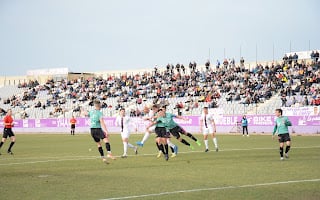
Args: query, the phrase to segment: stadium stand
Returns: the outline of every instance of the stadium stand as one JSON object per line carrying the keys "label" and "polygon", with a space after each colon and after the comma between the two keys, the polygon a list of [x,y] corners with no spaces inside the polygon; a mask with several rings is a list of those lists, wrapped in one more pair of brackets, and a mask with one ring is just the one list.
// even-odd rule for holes
{"label": "stadium stand", "polygon": [[50,79],[41,85],[37,80],[31,80],[15,85],[6,85],[0,88],[0,112],[2,116],[8,108],[12,108],[16,118],[40,118],[82,116],[88,110],[92,108],[94,98],[103,101],[103,113],[108,116],[114,116],[121,107],[127,107],[133,117],[143,115],[143,107],[156,103],[168,106],[168,110],[175,113],[186,115],[199,115],[204,106],[211,108],[221,108],[225,114],[268,114],[273,113],[275,108],[283,106],[320,105],[320,96],[319,92],[320,84],[319,62],[314,60],[295,60],[292,56],[293,61],[289,62],[287,58],[278,63],[272,63],[257,64],[252,67],[245,66],[243,59],[237,66],[233,60],[225,60],[222,65],[212,66],[207,61],[204,66],[199,66],[194,62],[190,62],[187,68],[182,64],[173,65],[169,64],[163,68],[156,67],[152,70],[136,73],[131,72],[118,74],[97,75],[84,79],[79,78],[54,80]]}

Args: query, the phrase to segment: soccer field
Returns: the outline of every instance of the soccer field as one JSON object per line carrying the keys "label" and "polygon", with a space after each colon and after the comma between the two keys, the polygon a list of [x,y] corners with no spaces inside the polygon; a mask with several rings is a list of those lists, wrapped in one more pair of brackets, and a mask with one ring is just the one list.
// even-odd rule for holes
{"label": "soccer field", "polygon": [[[154,142],[154,136],[150,137],[145,146],[139,149],[139,155],[134,155],[133,151],[129,149],[129,157],[110,161],[109,165],[102,163],[95,144],[89,134],[83,134],[74,136],[58,134],[17,134],[17,142],[13,149],[14,155],[7,155],[6,150],[10,142],[8,140],[1,149],[0,164],[0,199],[60,199],[144,199],[248,199],[320,199],[320,136],[292,136],[292,148],[290,152],[290,158],[284,161],[280,161],[279,157],[277,140],[272,140],[271,136],[253,135],[246,137],[231,135],[218,135],[219,152],[212,151],[205,153],[203,144],[199,147],[194,142],[187,139],[196,149],[192,151],[186,146],[174,139],[171,140],[180,147],[178,156],[165,161],[163,157],[156,158],[157,151]],[[123,152],[123,146],[119,135],[111,135],[110,141],[113,154],[119,157]],[[141,134],[135,134],[130,137],[131,144],[142,138]],[[197,138],[202,140],[202,135],[196,135]],[[209,146],[214,149],[211,140]]]}

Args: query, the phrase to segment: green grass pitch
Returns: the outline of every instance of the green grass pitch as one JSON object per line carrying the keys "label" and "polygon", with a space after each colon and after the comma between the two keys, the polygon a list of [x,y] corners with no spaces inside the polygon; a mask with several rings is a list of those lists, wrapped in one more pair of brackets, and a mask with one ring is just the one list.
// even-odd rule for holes
{"label": "green grass pitch", "polygon": [[[195,136],[202,141],[202,146],[198,146],[188,138],[187,139],[196,149],[192,151],[186,146],[174,139],[171,140],[180,147],[178,157],[165,161],[163,157],[156,158],[157,151],[155,145],[153,134],[144,146],[139,149],[139,155],[134,155],[133,150],[129,149],[129,158],[118,158],[107,165],[101,161],[95,144],[89,134],[81,134],[73,136],[66,134],[17,134],[17,143],[13,148],[14,155],[5,154],[10,141],[7,141],[1,149],[0,164],[0,199],[36,199],[90,199],[94,200],[103,199],[193,199],[264,199],[268,200],[273,199],[320,199],[320,136],[292,136],[292,148],[290,152],[290,158],[280,162],[277,140],[272,140],[270,135],[252,135],[248,138],[237,135],[218,135],[219,152],[214,151],[212,139],[208,141],[211,151],[205,153],[201,134]],[[120,156],[123,152],[123,148],[119,133],[110,137],[112,151],[115,156]],[[142,134],[132,134],[129,141],[133,144],[142,138]]]}

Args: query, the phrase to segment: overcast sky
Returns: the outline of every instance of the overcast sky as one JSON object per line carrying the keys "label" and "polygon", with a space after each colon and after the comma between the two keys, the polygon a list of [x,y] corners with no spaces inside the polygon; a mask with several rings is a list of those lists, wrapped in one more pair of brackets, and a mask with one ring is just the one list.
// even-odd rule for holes
{"label": "overcast sky", "polygon": [[192,61],[202,64],[210,57],[211,62],[215,63],[217,59],[221,60],[225,57],[239,60],[240,54],[248,61],[255,61],[257,54],[257,59],[262,61],[282,58],[283,54],[292,51],[301,51],[320,48],[320,16],[319,12],[320,4],[318,0],[244,0],[240,1],[226,0],[113,0],[0,0],[0,76],[7,75],[25,75],[28,69],[54,68],[67,67],[74,72],[100,71],[132,68],[136,69],[152,67],[156,65],[163,66],[168,63],[182,63],[187,64]]}

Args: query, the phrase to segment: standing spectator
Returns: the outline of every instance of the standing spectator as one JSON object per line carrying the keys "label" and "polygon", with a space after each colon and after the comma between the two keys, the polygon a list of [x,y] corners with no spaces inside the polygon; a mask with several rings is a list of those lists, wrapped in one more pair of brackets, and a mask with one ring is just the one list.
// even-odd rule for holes
{"label": "standing spectator", "polygon": [[315,60],[315,52],[313,50],[310,55],[311,58],[314,62]]}
{"label": "standing spectator", "polygon": [[282,95],[281,100],[282,100],[282,104],[281,107],[286,107],[286,105],[287,99],[285,95]]}
{"label": "standing spectator", "polygon": [[244,116],[243,114],[243,117],[241,121],[241,123],[243,131],[243,136],[245,136],[245,130],[248,138],[249,137],[248,130],[248,121],[245,114]]}
{"label": "standing spectator", "polygon": [[185,72],[185,68],[183,64],[181,64],[181,68],[183,72],[184,74]]}
{"label": "standing spectator", "polygon": [[192,62],[189,62],[189,70],[192,71],[193,67],[193,66]]}
{"label": "standing spectator", "polygon": [[320,52],[316,51],[315,56],[315,62],[318,62],[319,57],[319,53]]}
{"label": "standing spectator", "polygon": [[243,57],[241,57],[240,62],[241,66],[243,66],[245,61]]}
{"label": "standing spectator", "polygon": [[219,69],[220,67],[220,62],[217,58],[216,64],[216,68]]}
{"label": "standing spectator", "polygon": [[[14,134],[12,130],[12,128],[14,125],[13,119],[12,116],[12,111],[10,108],[7,112],[7,113],[3,120],[4,128],[3,135],[2,139],[0,143],[0,149],[6,141],[8,136],[9,137],[10,137],[11,142],[9,147],[7,151],[7,153],[13,155],[11,149],[15,143],[16,139]],[[0,154],[1,156],[1,152]]]}
{"label": "standing spectator", "polygon": [[208,71],[210,66],[210,60],[206,60],[208,61],[205,63],[206,70]]}
{"label": "standing spectator", "polygon": [[224,69],[227,69],[229,63],[227,59],[224,59],[223,63],[224,67]]}
{"label": "standing spectator", "polygon": [[179,63],[176,64],[176,69],[179,74],[180,71],[180,67],[181,67]]}
{"label": "standing spectator", "polygon": [[284,63],[287,64],[288,63],[288,59],[289,59],[287,55],[285,53],[285,56],[283,58]]}
{"label": "standing spectator", "polygon": [[298,60],[298,55],[295,53],[293,56],[294,65],[295,64],[297,64]]}
{"label": "standing spectator", "polygon": [[193,71],[196,71],[197,64],[194,60],[193,63]]}

